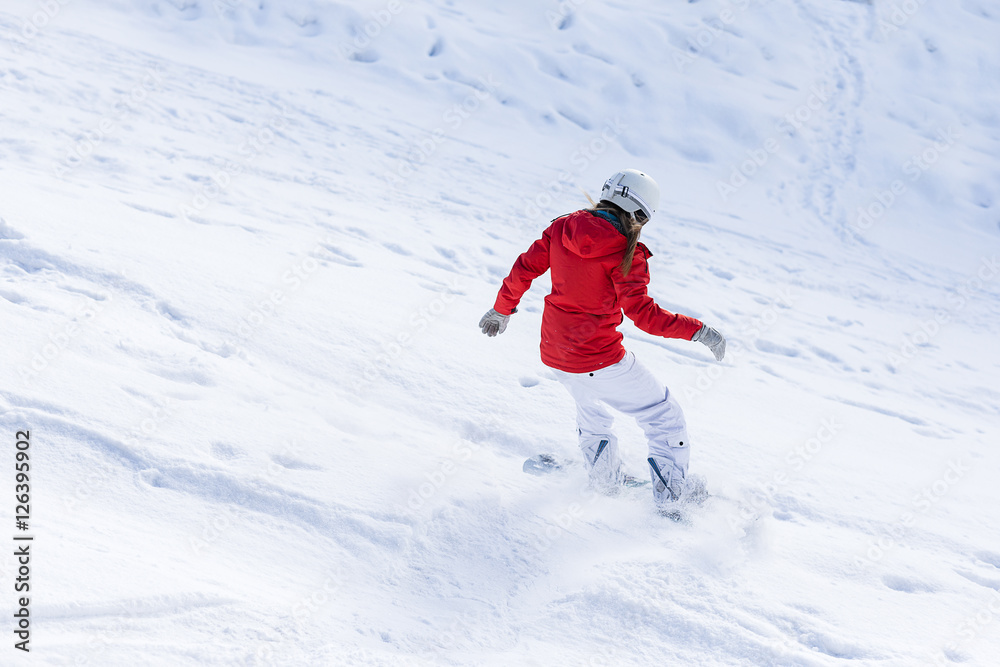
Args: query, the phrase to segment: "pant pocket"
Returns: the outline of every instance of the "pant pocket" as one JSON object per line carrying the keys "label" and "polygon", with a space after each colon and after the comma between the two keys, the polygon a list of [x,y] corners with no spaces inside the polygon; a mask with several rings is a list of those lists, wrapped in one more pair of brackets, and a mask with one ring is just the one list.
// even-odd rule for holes
{"label": "pant pocket", "polygon": [[687,430],[684,429],[662,435],[650,443],[649,450],[650,456],[669,460],[679,469],[683,472],[687,470],[690,458],[690,443]]}
{"label": "pant pocket", "polygon": [[687,430],[685,429],[674,434],[667,435],[667,444],[673,449],[689,449],[689,443]]}

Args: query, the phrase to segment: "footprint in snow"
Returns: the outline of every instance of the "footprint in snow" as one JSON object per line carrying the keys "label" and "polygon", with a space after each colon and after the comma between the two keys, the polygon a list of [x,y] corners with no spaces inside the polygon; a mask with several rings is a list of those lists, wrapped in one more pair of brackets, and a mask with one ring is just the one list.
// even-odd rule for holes
{"label": "footprint in snow", "polygon": [[166,478],[158,469],[152,468],[141,470],[138,474],[140,480],[151,487],[160,488],[165,488],[166,484]]}
{"label": "footprint in snow", "polygon": [[155,305],[156,311],[167,318],[184,326],[187,326],[185,318],[176,308],[164,300],[158,300]]}
{"label": "footprint in snow", "polygon": [[120,202],[124,205],[144,213],[148,213],[159,216],[169,218],[177,218],[176,214],[166,211],[127,201]]}
{"label": "footprint in snow", "polygon": [[538,385],[540,381],[538,378],[525,376],[520,378],[519,382],[521,386],[526,388],[533,387]]}
{"label": "footprint in snow", "polygon": [[885,575],[882,579],[883,584],[889,588],[896,591],[907,593],[936,592],[936,588],[929,584],[918,579],[897,575]]}
{"label": "footprint in snow", "polygon": [[734,273],[713,267],[709,267],[708,271],[717,277],[724,280],[729,281],[733,280],[735,277]]}
{"label": "footprint in snow", "polygon": [[357,258],[350,253],[336,246],[324,243],[319,244],[328,254],[324,259],[340,264],[351,267],[362,267],[363,265]]}
{"label": "footprint in snow", "polygon": [[229,444],[221,442],[213,442],[210,448],[210,452],[216,459],[227,461],[241,458],[245,453],[239,448]]}
{"label": "footprint in snow", "polygon": [[393,252],[400,255],[407,256],[413,255],[412,253],[401,246],[397,244],[393,243],[384,243],[384,247]]}
{"label": "footprint in snow", "polygon": [[439,246],[435,246],[434,249],[440,256],[449,261],[451,265],[457,268],[465,268],[465,265],[461,261],[457,252],[452,249]]}
{"label": "footprint in snow", "polygon": [[300,35],[308,37],[314,37],[322,33],[322,26],[317,16],[312,16],[294,17],[286,13],[286,17],[298,28]]}
{"label": "footprint in snow", "polygon": [[272,455],[271,460],[284,468],[294,470],[303,470],[320,471],[324,469],[319,466],[286,456],[280,455]]}
{"label": "footprint in snow", "polygon": [[836,355],[824,349],[816,347],[811,347],[812,351],[815,355],[828,362],[836,364],[843,364],[843,361]]}
{"label": "footprint in snow", "polygon": [[369,64],[376,62],[380,59],[380,54],[373,49],[366,49],[352,53],[350,59],[357,62]]}

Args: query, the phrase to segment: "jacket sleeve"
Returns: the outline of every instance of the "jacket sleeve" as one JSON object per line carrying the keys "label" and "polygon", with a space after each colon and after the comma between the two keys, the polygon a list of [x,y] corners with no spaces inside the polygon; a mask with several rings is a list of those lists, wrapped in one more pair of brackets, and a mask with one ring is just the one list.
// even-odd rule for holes
{"label": "jacket sleeve", "polygon": [[510,315],[516,307],[523,295],[529,288],[533,280],[547,271],[550,266],[549,255],[552,226],[546,229],[541,238],[537,240],[523,253],[516,260],[509,274],[504,280],[494,304],[494,310],[503,315]]}
{"label": "jacket sleeve", "polygon": [[647,251],[640,245],[636,250],[631,270],[626,277],[618,267],[613,270],[612,277],[619,302],[626,316],[635,323],[637,327],[648,333],[662,337],[689,340],[702,326],[702,322],[686,315],[671,313],[659,307],[647,292],[649,277],[647,258]]}

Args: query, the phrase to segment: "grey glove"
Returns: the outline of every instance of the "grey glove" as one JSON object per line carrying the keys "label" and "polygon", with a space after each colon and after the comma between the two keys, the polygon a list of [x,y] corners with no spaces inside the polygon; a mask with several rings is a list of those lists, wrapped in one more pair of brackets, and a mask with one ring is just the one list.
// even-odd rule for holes
{"label": "grey glove", "polygon": [[[510,316],[501,314],[491,308],[480,320],[479,325],[483,333],[490,337],[493,337],[504,332],[507,326]],[[512,312],[516,312],[516,307]]]}
{"label": "grey glove", "polygon": [[724,358],[726,347],[726,341],[722,334],[713,328],[703,325],[694,335],[691,340],[695,342],[701,342],[709,348],[718,362]]}

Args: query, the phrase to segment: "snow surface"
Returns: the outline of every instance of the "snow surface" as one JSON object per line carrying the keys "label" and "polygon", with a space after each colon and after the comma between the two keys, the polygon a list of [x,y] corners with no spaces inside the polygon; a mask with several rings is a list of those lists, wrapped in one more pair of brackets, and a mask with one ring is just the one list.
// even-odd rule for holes
{"label": "snow surface", "polygon": [[[986,0],[863,2],[800,0],[669,3],[588,0],[495,2],[268,0],[6,0],[0,12],[0,288],[4,523],[13,529],[13,438],[18,429],[32,430],[32,651],[25,656],[12,645],[14,548],[1,550],[3,664],[114,665],[838,665],[997,664],[1000,652],[999,391],[1000,9]],[[654,338],[625,325],[627,346],[680,396],[694,442],[692,466],[718,495],[688,527],[656,517],[645,491],[607,499],[586,492],[582,468],[542,479],[521,473],[522,460],[539,452],[575,456],[572,401],[537,357],[544,279],[539,279],[503,336],[488,340],[475,327],[513,261],[555,215],[581,208],[608,175],[623,167],[643,168],[664,188],[661,212],[643,235],[653,252],[651,292],[663,306],[704,319],[729,337],[731,354],[719,365],[699,344]],[[637,426],[621,422],[619,434],[630,469],[642,473],[645,445]]]}

